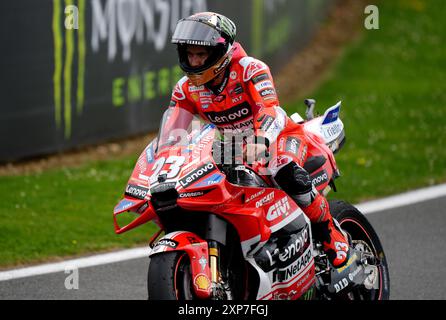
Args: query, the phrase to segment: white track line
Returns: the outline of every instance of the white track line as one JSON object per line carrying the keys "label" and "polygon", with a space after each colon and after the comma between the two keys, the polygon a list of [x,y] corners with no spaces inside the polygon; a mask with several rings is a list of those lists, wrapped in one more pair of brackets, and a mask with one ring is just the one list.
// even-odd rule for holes
{"label": "white track line", "polygon": [[83,258],[68,260],[56,263],[45,264],[31,267],[28,267],[0,272],[0,281],[10,280],[14,279],[53,273],[69,271],[76,269],[89,267],[107,264],[140,258],[149,256],[150,247],[145,247],[143,248],[139,248],[124,250],[116,252],[92,256]]}
{"label": "white track line", "polygon": [[368,214],[413,204],[437,198],[441,197],[446,196],[446,184],[439,185],[411,191],[397,195],[375,200],[370,201],[355,205],[363,214]]}
{"label": "white track line", "polygon": [[[119,251],[117,252],[97,255],[78,259],[68,260],[57,263],[46,264],[42,265],[11,270],[0,272],[0,281],[4,281],[9,280],[52,273],[69,271],[75,269],[90,267],[118,262],[146,257],[149,255],[150,248],[146,247]],[[420,189],[397,195],[377,200],[370,201],[355,205],[359,210],[365,214],[369,214],[390,209],[408,205],[441,197],[446,196],[446,184]]]}

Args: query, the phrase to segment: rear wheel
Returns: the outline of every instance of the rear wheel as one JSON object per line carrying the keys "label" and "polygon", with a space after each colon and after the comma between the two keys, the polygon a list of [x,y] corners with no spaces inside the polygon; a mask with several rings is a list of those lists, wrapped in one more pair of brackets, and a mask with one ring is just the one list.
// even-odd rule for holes
{"label": "rear wheel", "polygon": [[354,290],[349,294],[349,298],[353,299],[368,300],[388,300],[390,295],[389,278],[388,266],[384,251],[378,236],[370,223],[360,211],[352,205],[343,201],[335,200],[331,200],[329,203],[331,214],[339,223],[342,229],[350,235],[352,239],[352,244],[355,249],[373,254],[379,263],[377,263],[379,278],[379,285],[378,289],[373,289],[359,288]]}
{"label": "rear wheel", "polygon": [[152,255],[148,272],[148,296],[149,300],[191,300],[195,299],[192,286],[191,271],[190,260],[185,252],[177,251],[173,251]]}

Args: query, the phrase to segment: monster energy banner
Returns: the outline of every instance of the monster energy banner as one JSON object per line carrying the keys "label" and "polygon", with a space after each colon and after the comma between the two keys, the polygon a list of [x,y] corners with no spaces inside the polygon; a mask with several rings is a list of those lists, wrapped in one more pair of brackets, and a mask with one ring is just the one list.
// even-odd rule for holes
{"label": "monster energy banner", "polygon": [[304,45],[321,19],[327,14],[331,0],[151,0],[6,0],[0,3],[1,74],[0,87],[2,100],[0,118],[0,161],[4,162],[57,152],[81,146],[153,131],[158,129],[160,117],[168,104],[173,86],[183,74],[177,64],[176,48],[170,44],[170,38],[179,19],[200,11],[213,11],[225,14],[237,24],[237,41],[241,42],[249,54],[262,59],[270,65],[273,73],[281,67],[280,63]]}

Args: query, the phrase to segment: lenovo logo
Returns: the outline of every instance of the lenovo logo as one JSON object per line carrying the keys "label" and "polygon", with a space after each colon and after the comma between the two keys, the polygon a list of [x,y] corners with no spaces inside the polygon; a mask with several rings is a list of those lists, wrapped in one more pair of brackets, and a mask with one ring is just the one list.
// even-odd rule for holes
{"label": "lenovo logo", "polygon": [[193,171],[179,181],[183,188],[185,188],[209,173],[215,169],[215,167],[213,163],[208,163]]}
{"label": "lenovo logo", "polygon": [[135,185],[128,184],[124,193],[135,198],[142,199],[144,199],[148,192],[148,189],[146,188]]}
{"label": "lenovo logo", "polygon": [[245,118],[252,116],[252,111],[250,105],[247,103],[243,103],[224,111],[218,112],[207,112],[205,113],[208,118],[212,123],[219,124],[230,123],[237,122]]}

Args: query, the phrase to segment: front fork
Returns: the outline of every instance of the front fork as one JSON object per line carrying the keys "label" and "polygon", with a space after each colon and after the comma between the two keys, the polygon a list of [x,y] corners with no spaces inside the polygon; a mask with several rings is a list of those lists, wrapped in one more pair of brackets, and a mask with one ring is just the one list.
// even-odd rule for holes
{"label": "front fork", "polygon": [[227,300],[228,298],[227,292],[225,288],[221,274],[220,253],[220,248],[218,242],[214,241],[209,241],[209,266],[211,275],[212,289],[212,300]]}
{"label": "front fork", "polygon": [[211,276],[212,288],[212,292],[211,299],[216,300],[233,300],[233,293],[228,282],[228,279],[225,279],[225,276],[222,276],[222,272],[221,270],[222,266],[221,261],[221,254],[222,246],[217,242],[213,241],[209,241],[209,265]]}
{"label": "front fork", "polygon": [[210,241],[209,244],[209,254],[210,262],[211,280],[215,287],[216,284],[220,283],[221,279],[221,276],[219,270],[219,252],[218,243],[215,241]]}

